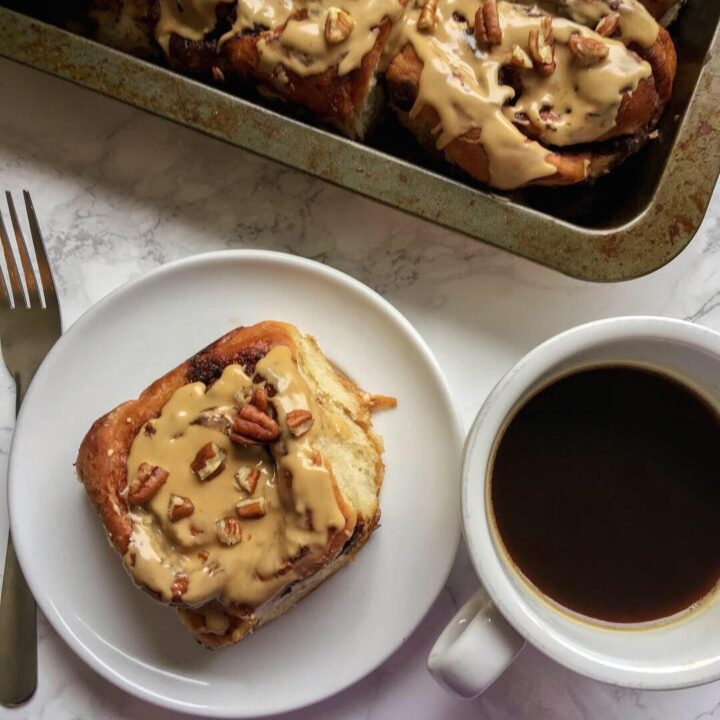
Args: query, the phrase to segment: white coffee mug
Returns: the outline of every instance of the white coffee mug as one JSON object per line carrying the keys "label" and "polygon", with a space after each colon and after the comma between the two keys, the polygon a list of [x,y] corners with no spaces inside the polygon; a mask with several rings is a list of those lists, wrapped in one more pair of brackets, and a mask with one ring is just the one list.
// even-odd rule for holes
{"label": "white coffee mug", "polygon": [[716,593],[688,612],[666,621],[640,625],[615,625],[572,616],[529,585],[500,550],[490,520],[486,489],[493,447],[507,417],[534,391],[558,375],[596,363],[630,362],[647,365],[681,378],[720,408],[720,334],[689,322],[653,317],[626,317],[593,322],[562,333],[531,351],[501,379],[482,407],[466,441],[462,483],[462,513],[464,534],[469,553],[483,587],[463,606],[437,640],[428,659],[429,670],[440,683],[465,698],[481,694],[508,667],[527,640],[548,656],[587,677],[622,686],[645,689],[669,689],[692,686],[720,679],[720,593]]}

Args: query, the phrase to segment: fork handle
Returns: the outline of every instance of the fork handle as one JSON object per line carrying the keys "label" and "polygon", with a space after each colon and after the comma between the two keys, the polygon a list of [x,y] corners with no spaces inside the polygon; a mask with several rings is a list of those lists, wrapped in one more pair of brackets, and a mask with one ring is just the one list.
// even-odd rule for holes
{"label": "fork handle", "polygon": [[37,639],[35,602],[19,566],[11,536],[9,534],[0,605],[0,667],[4,668],[0,674],[0,703],[5,706],[15,706],[25,703],[34,693],[37,686]]}
{"label": "fork handle", "polygon": [[[23,704],[31,698],[37,687],[37,630],[36,605],[18,562],[11,535],[9,532],[0,600],[0,689],[0,705],[11,707]],[[14,379],[16,386],[16,415],[31,378],[22,378],[16,375]]]}

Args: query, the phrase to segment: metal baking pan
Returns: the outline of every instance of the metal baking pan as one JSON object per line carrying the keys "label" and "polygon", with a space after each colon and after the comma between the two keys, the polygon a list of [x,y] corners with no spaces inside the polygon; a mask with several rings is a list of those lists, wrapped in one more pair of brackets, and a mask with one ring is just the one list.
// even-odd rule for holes
{"label": "metal baking pan", "polygon": [[659,128],[660,137],[607,176],[590,185],[562,188],[531,188],[508,195],[496,194],[455,175],[445,166],[437,166],[418,152],[412,139],[397,130],[391,119],[363,145],[249,101],[210,87],[0,6],[0,54],[163,116],[429,220],[582,279],[594,281],[619,281],[647,274],[665,265],[691,241],[705,214],[720,168],[720,0],[689,0],[672,29],[679,57],[675,91]]}

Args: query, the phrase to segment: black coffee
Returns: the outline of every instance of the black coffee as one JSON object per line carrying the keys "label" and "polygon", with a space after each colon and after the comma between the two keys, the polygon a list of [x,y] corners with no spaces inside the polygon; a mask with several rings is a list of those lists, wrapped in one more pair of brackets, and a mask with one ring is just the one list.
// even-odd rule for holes
{"label": "black coffee", "polygon": [[629,365],[587,369],[558,380],[541,390],[516,413],[499,442],[491,473],[491,502],[499,534],[514,563],[539,590],[568,608],[596,619],[624,623],[656,620],[686,609],[712,591],[720,578],[720,417],[706,400],[685,385],[665,375]]}

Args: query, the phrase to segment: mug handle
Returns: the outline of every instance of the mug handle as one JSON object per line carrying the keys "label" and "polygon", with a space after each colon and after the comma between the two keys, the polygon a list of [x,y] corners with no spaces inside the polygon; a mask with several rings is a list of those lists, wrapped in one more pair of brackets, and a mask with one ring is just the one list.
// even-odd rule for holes
{"label": "mug handle", "polygon": [[485,691],[509,666],[526,643],[524,638],[518,634],[497,609],[485,589],[481,587],[460,609],[438,638],[430,653],[427,665],[430,672],[441,685],[464,698],[476,697]]}

